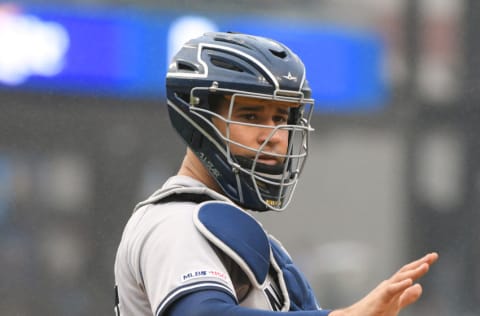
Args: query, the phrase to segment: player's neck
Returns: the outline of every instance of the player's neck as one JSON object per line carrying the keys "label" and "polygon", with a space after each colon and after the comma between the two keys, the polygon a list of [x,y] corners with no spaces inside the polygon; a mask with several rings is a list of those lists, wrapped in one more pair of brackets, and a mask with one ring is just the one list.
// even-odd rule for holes
{"label": "player's neck", "polygon": [[220,193],[223,193],[219,186],[208,172],[202,163],[190,149],[187,149],[187,152],[185,156],[181,166],[177,174],[180,175],[188,176],[197,180],[201,182],[211,189],[216,191]]}

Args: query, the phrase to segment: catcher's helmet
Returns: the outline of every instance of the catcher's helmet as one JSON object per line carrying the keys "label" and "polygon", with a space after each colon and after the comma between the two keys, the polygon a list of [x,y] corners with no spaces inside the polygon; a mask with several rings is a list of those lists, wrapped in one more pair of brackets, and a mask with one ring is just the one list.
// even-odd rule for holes
{"label": "catcher's helmet", "polygon": [[[169,67],[166,80],[167,99],[170,118],[173,126],[200,160],[227,196],[238,204],[250,209],[260,211],[285,209],[290,200],[307,156],[308,135],[311,130],[310,122],[313,106],[310,89],[305,76],[305,68],[301,60],[286,46],[273,40],[261,37],[235,33],[217,33],[208,33],[187,42],[174,57]],[[230,144],[240,145],[229,138],[228,125],[236,123],[229,117],[221,117],[214,111],[213,96],[228,96],[232,108],[236,98],[255,98],[275,101],[292,102],[287,124],[272,126],[258,125],[271,130],[270,137],[280,130],[288,130],[289,139],[288,152],[283,155],[264,152],[265,143],[257,148],[246,147],[254,153],[253,159],[233,155],[230,150]],[[275,168],[263,164],[257,161],[260,154],[268,154],[282,157],[283,165]],[[222,119],[227,127],[227,133],[222,134],[212,122],[212,116]]]}

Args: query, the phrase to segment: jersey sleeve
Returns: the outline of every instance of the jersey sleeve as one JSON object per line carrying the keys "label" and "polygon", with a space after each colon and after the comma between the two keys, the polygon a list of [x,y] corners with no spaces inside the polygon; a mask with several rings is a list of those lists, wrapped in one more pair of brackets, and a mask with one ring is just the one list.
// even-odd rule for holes
{"label": "jersey sleeve", "polygon": [[160,315],[174,302],[185,295],[202,290],[214,290],[223,292],[236,300],[234,288],[228,272],[212,246],[195,227],[191,216],[196,206],[192,203],[169,203],[152,207],[139,224],[138,231],[143,232],[135,240],[132,246],[133,254],[131,258],[137,258],[138,262],[131,262],[133,270],[137,272],[137,279],[140,285],[143,286],[151,305],[153,315]]}
{"label": "jersey sleeve", "polygon": [[278,316],[282,315],[297,316],[328,316],[331,312],[331,310],[297,311],[288,312],[268,311],[242,307],[237,305],[233,299],[221,292],[215,291],[201,291],[203,292],[194,293],[187,295],[171,306],[165,316],[209,316],[213,315],[232,316]]}

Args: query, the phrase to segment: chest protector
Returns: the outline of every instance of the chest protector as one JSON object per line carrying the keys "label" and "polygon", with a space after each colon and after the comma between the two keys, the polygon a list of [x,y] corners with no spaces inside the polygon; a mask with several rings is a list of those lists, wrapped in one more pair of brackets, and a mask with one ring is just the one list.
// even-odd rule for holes
{"label": "chest protector", "polygon": [[201,234],[228,257],[235,262],[247,277],[252,287],[259,289],[264,289],[269,273],[275,280],[284,300],[281,311],[319,310],[320,309],[310,285],[299,269],[295,266],[290,257],[277,240],[267,234],[259,222],[249,214],[219,194],[206,188],[191,188],[184,187],[157,192],[148,199],[137,206],[137,208],[143,205],[152,203],[181,202],[181,201],[199,203],[192,215],[194,224]]}

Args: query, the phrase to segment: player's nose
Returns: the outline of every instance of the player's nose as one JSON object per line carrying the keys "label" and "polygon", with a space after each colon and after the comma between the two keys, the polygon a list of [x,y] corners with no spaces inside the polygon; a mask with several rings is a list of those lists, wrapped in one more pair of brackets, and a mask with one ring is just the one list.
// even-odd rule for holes
{"label": "player's nose", "polygon": [[260,128],[260,129],[257,140],[260,145],[267,143],[266,145],[276,145],[282,143],[283,141],[287,141],[288,133],[284,130],[280,129],[276,127],[272,123],[272,128]]}

